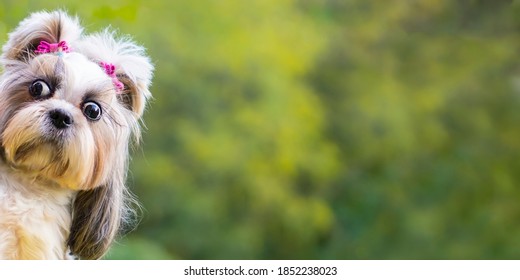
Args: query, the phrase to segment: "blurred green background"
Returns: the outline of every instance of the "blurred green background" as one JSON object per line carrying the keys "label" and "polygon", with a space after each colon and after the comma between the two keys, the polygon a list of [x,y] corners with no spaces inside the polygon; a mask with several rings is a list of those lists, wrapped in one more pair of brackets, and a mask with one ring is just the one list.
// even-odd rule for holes
{"label": "blurred green background", "polygon": [[152,91],[155,98],[144,117],[147,128],[141,148],[134,152],[128,181],[145,208],[139,228],[121,239],[106,258],[113,259],[520,259],[520,68],[519,61],[520,1],[448,0],[331,0],[97,1],[0,1],[0,33],[4,42],[9,31],[31,11],[61,7],[81,17],[88,31],[97,31],[109,24],[146,46],[156,68]]}

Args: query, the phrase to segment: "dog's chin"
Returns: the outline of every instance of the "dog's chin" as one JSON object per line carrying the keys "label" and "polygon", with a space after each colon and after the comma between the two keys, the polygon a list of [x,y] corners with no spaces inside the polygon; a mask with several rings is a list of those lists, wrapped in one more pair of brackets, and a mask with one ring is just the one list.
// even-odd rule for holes
{"label": "dog's chin", "polygon": [[13,167],[17,169],[32,173],[39,172],[48,168],[54,163],[59,162],[57,151],[60,148],[50,142],[30,142],[19,145],[21,146],[6,147],[6,157]]}
{"label": "dog's chin", "polygon": [[16,170],[24,174],[28,177],[43,181],[46,183],[51,182],[58,186],[73,189],[81,188],[83,184],[81,170],[71,168],[70,158],[63,154],[63,146],[53,141],[36,141],[8,147],[10,146],[5,147],[5,153],[6,161]]}

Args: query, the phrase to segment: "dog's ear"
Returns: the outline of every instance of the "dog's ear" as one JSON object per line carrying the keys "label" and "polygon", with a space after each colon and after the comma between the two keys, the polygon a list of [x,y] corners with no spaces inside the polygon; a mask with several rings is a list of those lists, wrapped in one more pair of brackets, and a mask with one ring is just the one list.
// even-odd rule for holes
{"label": "dog's ear", "polygon": [[96,63],[109,63],[115,65],[115,73],[119,81],[123,83],[124,89],[118,95],[119,101],[128,109],[132,111],[137,118],[142,116],[147,101],[151,96],[149,89],[153,74],[154,67],[149,58],[145,53],[145,49],[135,43],[128,37],[117,37],[114,31],[107,30],[87,36],[82,40],[77,50]]}
{"label": "dog's ear", "polygon": [[117,233],[120,221],[120,213],[118,208],[122,204],[118,201],[119,195],[116,194],[117,190],[109,186],[103,186],[91,190],[83,191],[79,191],[73,204],[73,218],[70,232],[68,240],[68,245],[72,253],[81,259],[99,259],[107,252],[110,245]]}
{"label": "dog's ear", "polygon": [[77,18],[69,16],[66,12],[60,10],[51,12],[37,12],[32,14],[22,21],[16,29],[9,34],[7,43],[3,46],[2,63],[7,68],[12,61],[26,61],[33,57],[37,48],[42,40],[52,43],[57,43],[64,41],[71,44],[79,38],[83,30]]}
{"label": "dog's ear", "polygon": [[114,239],[117,237],[118,233],[126,231],[136,225],[135,220],[138,216],[136,211],[140,209],[137,201],[130,192],[125,184],[128,164],[128,143],[132,129],[123,129],[114,149],[118,155],[115,159],[111,161],[110,170],[110,174],[104,182],[99,183],[100,185],[84,190],[79,190],[72,204],[72,221],[67,244],[70,250],[73,254],[81,259],[99,259],[105,255]]}
{"label": "dog's ear", "polygon": [[105,255],[113,241],[120,232],[131,229],[135,226],[135,220],[138,216],[136,210],[139,205],[125,186],[123,174],[117,174],[118,178],[113,178],[105,185],[89,190],[79,191],[73,204],[73,218],[70,232],[68,240],[68,246],[72,253],[81,259],[99,259]]}

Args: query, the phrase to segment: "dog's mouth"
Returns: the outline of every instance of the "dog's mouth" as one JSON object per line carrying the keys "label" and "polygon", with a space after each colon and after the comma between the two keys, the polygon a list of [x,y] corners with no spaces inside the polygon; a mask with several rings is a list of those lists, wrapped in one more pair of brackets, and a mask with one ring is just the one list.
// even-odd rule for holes
{"label": "dog's mouth", "polygon": [[21,145],[15,148],[12,152],[7,155],[10,160],[17,165],[29,161],[39,161],[43,163],[40,165],[45,165],[53,159],[57,157],[57,151],[56,146],[49,141],[43,142],[28,142]]}
{"label": "dog's mouth", "polygon": [[[73,189],[82,189],[87,188],[94,165],[94,149],[90,142],[86,141],[81,141],[79,136],[73,139],[74,133],[56,133],[51,130],[41,133],[41,130],[35,129],[24,134],[23,128],[12,129],[8,125],[8,129],[2,135],[3,152],[4,161],[14,169],[37,180],[42,180],[45,182],[53,182],[62,187]],[[83,136],[88,138],[88,134]]]}
{"label": "dog's mouth", "polygon": [[61,176],[66,169],[69,163],[65,160],[63,158],[60,151],[62,150],[59,144],[55,141],[40,141],[36,142],[30,142],[24,143],[19,146],[12,149],[6,149],[6,158],[14,168],[28,172],[41,173],[51,168],[56,172],[52,172],[57,176]]}
{"label": "dog's mouth", "polygon": [[83,165],[79,162],[71,162],[71,158],[67,156],[64,150],[65,148],[53,141],[45,141],[43,142],[31,142],[25,143],[17,147],[10,149],[4,149],[4,156],[6,163],[10,165],[13,169],[26,174],[36,179],[41,180],[54,182],[58,185],[66,188],[77,189],[82,187],[82,180],[85,180],[82,167]]}

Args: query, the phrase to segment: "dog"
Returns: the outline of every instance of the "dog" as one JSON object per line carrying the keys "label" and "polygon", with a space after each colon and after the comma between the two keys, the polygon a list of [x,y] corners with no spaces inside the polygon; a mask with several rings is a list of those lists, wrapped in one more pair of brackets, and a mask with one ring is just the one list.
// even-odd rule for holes
{"label": "dog", "polygon": [[32,13],[11,32],[3,48],[0,60],[4,70],[0,78],[0,259],[98,259],[103,257],[127,220],[136,209],[130,205],[136,201],[125,185],[130,144],[139,142],[141,118],[147,102],[151,97],[150,88],[154,67],[144,49],[127,37],[120,37],[110,29],[86,35],[77,18],[62,10]]}

